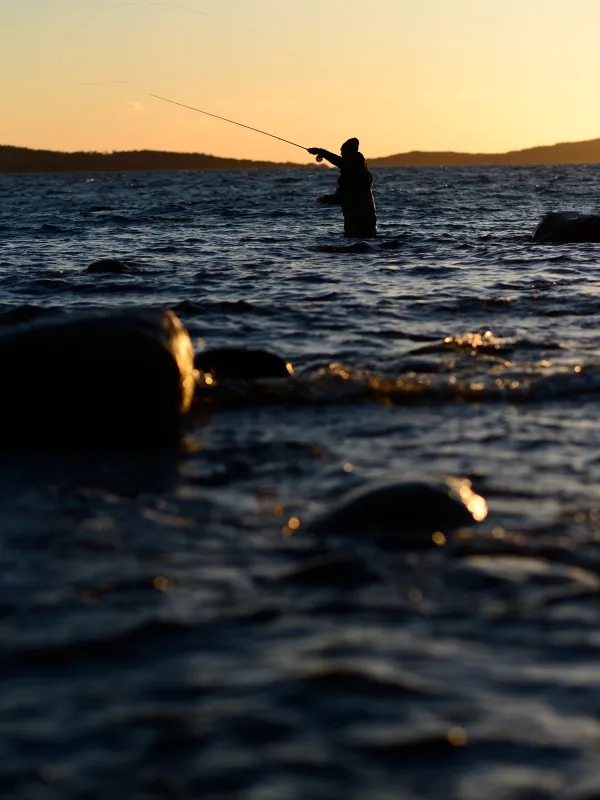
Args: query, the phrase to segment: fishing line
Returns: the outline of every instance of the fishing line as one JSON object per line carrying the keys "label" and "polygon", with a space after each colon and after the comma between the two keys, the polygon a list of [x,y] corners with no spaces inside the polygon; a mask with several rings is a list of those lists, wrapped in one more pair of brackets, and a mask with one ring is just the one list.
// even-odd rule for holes
{"label": "fishing line", "polygon": [[[215,14],[181,4],[162,2],[158,0],[129,0],[125,2],[112,4],[101,8],[89,14],[79,18],[79,23],[92,18],[103,12],[126,7],[163,7],[177,9],[199,14],[205,17],[212,18],[226,26],[233,26],[284,50],[292,51],[271,40],[259,33],[236,23],[229,22]],[[307,151],[307,148],[299,144],[267,132],[182,103],[148,92],[150,96],[212,117],[262,134]],[[130,81],[122,80],[107,80],[94,82],[81,82],[71,81],[72,85],[87,86],[99,86],[111,84],[130,84]],[[350,85],[340,77],[327,70],[323,67],[295,52],[293,54],[325,73],[345,84]],[[323,160],[317,156],[317,161]]]}
{"label": "fishing line", "polygon": [[189,109],[230,123],[262,134],[279,140],[297,147],[308,152],[308,148],[286,139],[238,122],[225,118],[203,110],[180,103],[152,93],[147,93],[151,96],[169,103]]}

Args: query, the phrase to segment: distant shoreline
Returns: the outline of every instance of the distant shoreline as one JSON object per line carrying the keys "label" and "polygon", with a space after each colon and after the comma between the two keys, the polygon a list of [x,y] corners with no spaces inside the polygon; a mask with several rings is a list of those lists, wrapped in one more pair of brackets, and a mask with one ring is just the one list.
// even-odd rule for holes
{"label": "distant shoreline", "polygon": [[[0,144],[0,174],[84,172],[112,172],[141,171],[288,169],[313,168],[318,165],[287,162],[258,161],[218,157],[199,153],[182,153],[145,150],[135,151],[118,151],[110,153],[88,152],[67,152],[33,149]],[[521,166],[600,163],[600,138],[588,141],[550,145],[497,154],[474,154],[449,151],[443,152],[414,151],[383,157],[367,159],[370,167],[497,166]]]}
{"label": "distant shoreline", "polygon": [[578,142],[562,143],[494,154],[461,153],[452,151],[438,152],[416,151],[379,158],[369,158],[369,166],[525,166],[573,164],[593,164],[600,163],[600,138]]}
{"label": "distant shoreline", "polygon": [[110,153],[88,152],[65,152],[0,145],[0,174],[88,172],[160,171],[183,170],[231,170],[300,168],[312,165],[283,162],[257,161],[223,158],[197,153],[181,153],[143,150],[137,151],[119,151]]}

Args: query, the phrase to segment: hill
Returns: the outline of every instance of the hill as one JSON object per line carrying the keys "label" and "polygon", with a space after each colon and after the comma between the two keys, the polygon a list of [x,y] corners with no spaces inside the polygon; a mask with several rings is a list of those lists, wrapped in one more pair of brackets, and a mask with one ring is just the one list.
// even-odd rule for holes
{"label": "hill", "polygon": [[[5,145],[0,145],[0,173],[90,172],[101,171],[218,170],[239,170],[295,168],[313,166],[291,162],[256,161],[217,157],[199,153],[181,153],[143,150],[106,153],[92,152],[65,152],[32,149]],[[600,163],[600,139],[579,142],[563,143],[495,154],[467,153],[448,151],[414,151],[377,158],[369,158],[369,166],[376,167],[541,165]]]}
{"label": "hill", "polygon": [[173,170],[236,170],[285,168],[295,168],[305,165],[264,161],[255,161],[216,157],[197,153],[178,153],[143,150],[139,151],[122,151],[110,153],[88,152],[62,152],[46,150],[38,150],[4,145],[0,145],[0,173],[92,172],[99,171],[150,171]]}
{"label": "hill", "polygon": [[437,152],[415,151],[378,158],[369,158],[369,165],[373,167],[380,166],[466,166],[511,165],[536,165],[600,163],[600,138],[586,141],[542,146],[498,154],[475,154],[455,152]]}

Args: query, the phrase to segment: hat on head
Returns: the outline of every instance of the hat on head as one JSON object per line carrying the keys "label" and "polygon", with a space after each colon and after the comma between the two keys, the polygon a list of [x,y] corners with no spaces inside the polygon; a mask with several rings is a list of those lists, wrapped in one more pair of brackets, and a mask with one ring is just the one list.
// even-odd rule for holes
{"label": "hat on head", "polygon": [[351,138],[342,144],[341,149],[343,151],[354,152],[358,152],[359,144],[359,140],[356,138]]}

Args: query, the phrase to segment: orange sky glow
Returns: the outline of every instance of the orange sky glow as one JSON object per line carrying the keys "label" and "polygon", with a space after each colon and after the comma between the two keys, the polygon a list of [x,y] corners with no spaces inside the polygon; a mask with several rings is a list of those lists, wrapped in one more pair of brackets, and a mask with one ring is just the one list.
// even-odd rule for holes
{"label": "orange sky glow", "polygon": [[271,0],[183,0],[179,2],[109,2],[81,0],[0,0],[0,144],[59,150],[166,150],[261,160],[308,162],[314,159],[296,147],[153,98],[154,93],[269,132],[307,147],[318,146],[336,150],[346,138],[356,135],[367,158],[419,149],[494,152],[600,137],[600,107],[595,97],[600,66],[600,48],[596,45],[600,19],[599,0],[516,0],[387,0],[304,0],[300,5]]}

